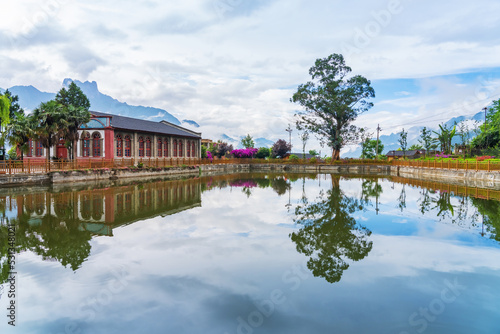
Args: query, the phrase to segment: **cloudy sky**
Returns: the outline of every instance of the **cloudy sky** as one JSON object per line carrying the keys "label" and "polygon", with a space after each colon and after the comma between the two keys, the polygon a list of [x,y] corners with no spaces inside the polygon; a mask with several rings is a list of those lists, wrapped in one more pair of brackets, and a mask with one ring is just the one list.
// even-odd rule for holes
{"label": "cloudy sky", "polygon": [[[0,87],[5,88],[17,85],[32,85],[43,91],[57,92],[64,78],[97,81],[100,91],[124,102],[163,108],[181,119],[192,119],[201,124],[204,137],[215,137],[223,133],[233,136],[250,135],[275,140],[289,135],[284,131],[298,107],[288,101],[298,85],[309,80],[308,70],[317,58],[323,58],[333,53],[342,53],[355,74],[360,74],[371,80],[376,91],[375,107],[358,119],[357,124],[374,130],[379,122],[386,134],[414,125],[429,125],[445,121],[454,116],[474,114],[493,100],[500,98],[500,21],[497,14],[500,10],[500,2],[493,0],[462,1],[390,0],[327,1],[311,0],[188,0],[184,1],[52,0],[18,0],[3,4],[0,14]],[[320,148],[312,141],[308,146]]]}

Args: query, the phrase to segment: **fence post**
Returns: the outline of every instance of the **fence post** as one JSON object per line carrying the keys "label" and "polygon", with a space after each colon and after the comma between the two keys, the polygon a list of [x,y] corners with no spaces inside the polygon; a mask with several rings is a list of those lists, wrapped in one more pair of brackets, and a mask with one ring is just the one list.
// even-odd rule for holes
{"label": "fence post", "polygon": [[468,171],[468,160],[466,160],[466,171]]}
{"label": "fence post", "polygon": [[476,160],[476,171],[478,171],[478,160]]}
{"label": "fence post", "polygon": [[490,160],[487,161],[488,165],[488,172],[490,172]]}

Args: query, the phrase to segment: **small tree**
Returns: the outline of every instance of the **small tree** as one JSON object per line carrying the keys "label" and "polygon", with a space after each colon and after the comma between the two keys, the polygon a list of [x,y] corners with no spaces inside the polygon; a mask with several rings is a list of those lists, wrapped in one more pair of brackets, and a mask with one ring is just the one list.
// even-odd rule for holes
{"label": "small tree", "polygon": [[453,138],[456,134],[456,125],[452,128],[448,128],[445,124],[440,124],[439,126],[440,130],[439,132],[433,131],[438,137],[434,140],[440,143],[441,147],[441,151],[444,153],[450,153],[451,151],[451,143]]}
{"label": "small tree", "polygon": [[8,137],[9,143],[13,147],[20,150],[21,156],[22,161],[24,157],[24,152],[26,152],[28,148],[27,144],[34,135],[34,128],[35,126],[33,117],[30,115],[26,116],[20,113],[15,115],[10,124],[7,125],[6,129],[6,133]]}
{"label": "small tree", "polygon": [[216,153],[216,155],[219,159],[220,158],[226,155],[226,153],[233,151],[233,145],[231,145],[226,142],[218,141]]}
{"label": "small tree", "polygon": [[260,148],[259,148],[258,152],[257,152],[255,157],[259,159],[264,159],[270,156],[271,154],[270,149],[266,147],[262,147]]}
{"label": "small tree", "polygon": [[430,151],[435,145],[433,144],[434,140],[431,135],[432,131],[427,129],[425,126],[421,131],[419,142],[423,147],[426,151],[426,155],[428,155]]}
{"label": "small tree", "polygon": [[249,135],[251,134],[246,134],[248,135],[241,140],[241,144],[246,148],[254,148],[255,143],[254,142],[253,138]]}
{"label": "small tree", "polygon": [[319,154],[316,150],[312,149],[314,150],[309,150],[309,151],[308,153],[314,157],[318,156]]}
{"label": "small tree", "polygon": [[291,149],[291,144],[286,141],[287,140],[279,139],[274,144],[272,148],[272,157],[275,158],[279,157],[280,158],[284,158],[288,153]]}
{"label": "small tree", "polygon": [[305,147],[306,149],[306,144],[309,138],[309,133],[306,131],[304,131],[300,136],[301,141],[302,139],[303,149],[303,157],[301,158],[305,159],[306,158]]}
{"label": "small tree", "polygon": [[407,132],[405,132],[404,127],[403,129],[399,136],[398,143],[400,144],[401,150],[403,151],[403,155],[404,159],[406,157],[407,141]]}
{"label": "small tree", "polygon": [[365,146],[368,142],[369,144],[369,138],[372,137],[373,133],[368,132],[368,129],[366,128],[360,128],[359,131],[359,135],[362,151],[361,159],[365,159],[365,153],[367,149]]}
{"label": "small tree", "polygon": [[[363,149],[362,154],[363,159],[365,158],[370,159],[374,159],[376,156],[377,140],[375,139],[371,139],[367,138],[362,146]],[[378,147],[379,151],[383,151],[384,150],[384,146],[379,138],[378,143]]]}

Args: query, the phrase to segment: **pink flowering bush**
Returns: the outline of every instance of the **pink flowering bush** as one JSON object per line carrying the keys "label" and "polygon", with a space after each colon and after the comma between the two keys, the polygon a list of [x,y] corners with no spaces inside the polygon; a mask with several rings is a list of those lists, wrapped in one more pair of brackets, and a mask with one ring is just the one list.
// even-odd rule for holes
{"label": "pink flowering bush", "polygon": [[253,180],[235,180],[230,182],[230,185],[234,187],[239,187],[250,188],[257,187],[257,183]]}
{"label": "pink flowering bush", "polygon": [[247,148],[245,149],[240,149],[232,150],[231,153],[234,157],[239,158],[253,158],[256,154],[258,151],[258,149],[254,148]]}
{"label": "pink flowering bush", "polygon": [[205,152],[207,153],[207,158],[212,162],[213,161],[213,157],[211,152],[209,151]]}

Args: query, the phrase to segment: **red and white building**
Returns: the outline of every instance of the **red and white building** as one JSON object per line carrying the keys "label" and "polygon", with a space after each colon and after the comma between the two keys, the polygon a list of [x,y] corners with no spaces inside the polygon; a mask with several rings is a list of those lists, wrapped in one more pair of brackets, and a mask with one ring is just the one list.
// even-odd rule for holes
{"label": "red and white building", "polygon": [[[149,158],[201,158],[201,134],[165,121],[156,122],[98,112],[91,111],[92,117],[90,121],[79,129],[79,138],[75,153],[76,159],[103,159],[110,160],[116,158],[132,159]],[[45,160],[47,152],[39,142],[30,140],[28,152],[24,158],[35,160]],[[50,149],[50,156],[64,159],[68,159],[68,151],[64,144],[64,139],[62,141]]]}

